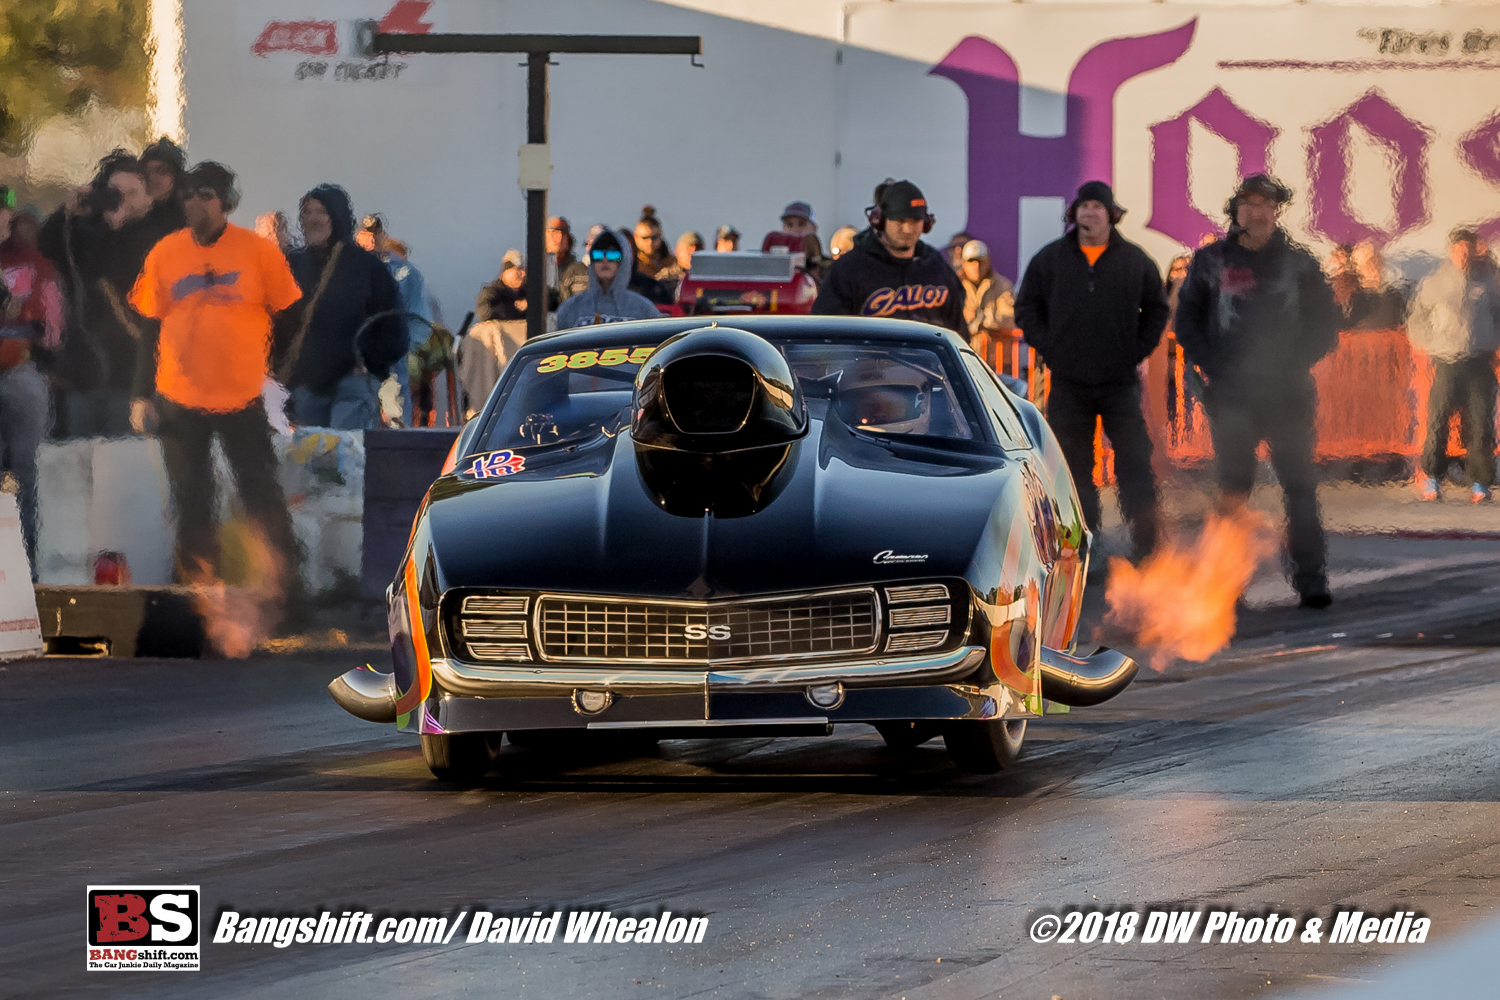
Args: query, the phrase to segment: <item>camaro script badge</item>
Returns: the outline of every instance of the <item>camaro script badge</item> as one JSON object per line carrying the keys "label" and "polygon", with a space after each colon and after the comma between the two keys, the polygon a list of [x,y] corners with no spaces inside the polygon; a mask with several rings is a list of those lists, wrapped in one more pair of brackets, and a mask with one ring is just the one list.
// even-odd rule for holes
{"label": "camaro script badge", "polygon": [[897,554],[890,550],[885,550],[876,554],[873,559],[874,564],[887,564],[918,563],[925,562],[928,558],[928,554]]}

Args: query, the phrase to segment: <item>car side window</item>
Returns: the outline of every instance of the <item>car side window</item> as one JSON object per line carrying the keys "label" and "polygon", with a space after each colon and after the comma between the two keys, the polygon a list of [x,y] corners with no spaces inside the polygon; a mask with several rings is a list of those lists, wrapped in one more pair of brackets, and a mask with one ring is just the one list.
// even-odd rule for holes
{"label": "car side window", "polygon": [[1031,449],[1032,444],[1017,413],[989,367],[975,354],[966,351],[961,355],[987,409],[993,418],[1000,444],[1007,450]]}

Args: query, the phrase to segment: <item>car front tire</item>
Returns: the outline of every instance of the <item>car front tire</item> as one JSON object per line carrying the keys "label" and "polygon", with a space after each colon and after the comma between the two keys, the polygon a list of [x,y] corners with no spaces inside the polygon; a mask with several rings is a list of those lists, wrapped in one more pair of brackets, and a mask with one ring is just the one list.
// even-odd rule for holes
{"label": "car front tire", "polygon": [[959,770],[974,774],[992,774],[1009,767],[1020,753],[1026,727],[1026,719],[1016,720],[965,720],[952,723],[944,730],[944,742],[951,760]]}
{"label": "car front tire", "polygon": [[473,784],[478,782],[494,767],[501,737],[500,733],[475,732],[447,734],[421,734],[420,739],[424,761],[436,779],[457,784]]}

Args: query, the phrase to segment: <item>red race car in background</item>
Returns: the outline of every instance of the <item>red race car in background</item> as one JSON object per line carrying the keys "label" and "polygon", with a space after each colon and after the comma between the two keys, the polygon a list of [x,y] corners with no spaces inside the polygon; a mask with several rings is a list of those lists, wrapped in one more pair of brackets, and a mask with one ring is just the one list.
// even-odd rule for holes
{"label": "red race car in background", "polygon": [[788,242],[794,238],[799,248],[793,253],[791,246],[778,240],[767,251],[699,252],[692,255],[692,268],[678,285],[677,308],[687,315],[778,314],[809,314],[817,293],[817,284],[806,268],[806,256],[800,249],[801,237],[787,237]]}

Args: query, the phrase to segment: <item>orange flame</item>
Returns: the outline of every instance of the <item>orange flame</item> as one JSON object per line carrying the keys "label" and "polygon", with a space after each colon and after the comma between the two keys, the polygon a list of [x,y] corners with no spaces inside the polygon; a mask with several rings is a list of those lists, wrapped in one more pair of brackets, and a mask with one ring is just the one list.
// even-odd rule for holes
{"label": "orange flame", "polygon": [[242,584],[231,585],[216,576],[208,565],[202,562],[188,574],[188,583],[193,592],[193,602],[203,621],[209,642],[220,655],[230,658],[247,658],[271,632],[281,617],[285,560],[267,541],[258,527],[246,527],[237,532],[240,552],[225,551],[225,564],[240,563],[237,573],[227,574],[242,579]]}
{"label": "orange flame", "polygon": [[1262,513],[1244,508],[1232,514],[1210,514],[1199,537],[1190,544],[1164,543],[1137,568],[1121,557],[1112,558],[1105,597],[1108,608],[1105,623],[1129,631],[1139,643],[1151,650],[1150,666],[1160,672],[1175,659],[1202,662],[1228,646],[1236,627],[1235,607],[1261,562],[1278,548],[1269,519]]}

